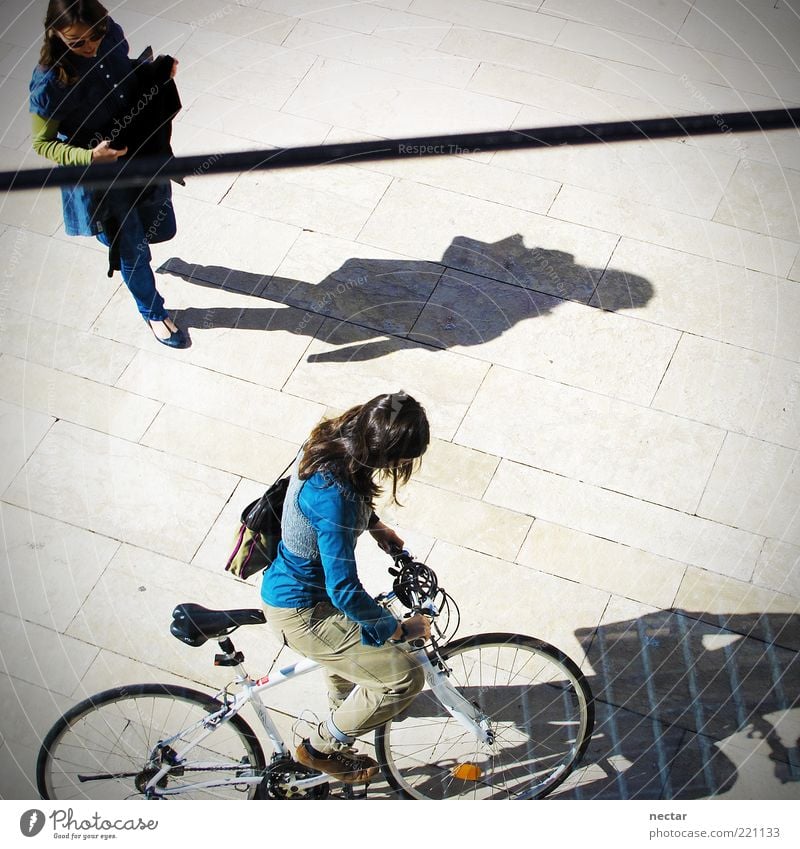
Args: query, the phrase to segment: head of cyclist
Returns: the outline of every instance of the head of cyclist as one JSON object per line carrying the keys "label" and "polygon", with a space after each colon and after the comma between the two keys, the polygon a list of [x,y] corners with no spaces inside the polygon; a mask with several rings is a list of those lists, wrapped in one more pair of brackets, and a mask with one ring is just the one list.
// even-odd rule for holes
{"label": "head of cyclist", "polygon": [[387,480],[391,482],[392,498],[396,501],[397,486],[407,482],[430,442],[430,428],[424,408],[415,399],[404,392],[378,395],[365,403],[351,408],[338,417],[320,423],[312,432],[306,444],[299,471],[300,479],[306,479],[319,471],[326,471],[349,485],[360,495],[372,501],[382,492],[380,481]]}

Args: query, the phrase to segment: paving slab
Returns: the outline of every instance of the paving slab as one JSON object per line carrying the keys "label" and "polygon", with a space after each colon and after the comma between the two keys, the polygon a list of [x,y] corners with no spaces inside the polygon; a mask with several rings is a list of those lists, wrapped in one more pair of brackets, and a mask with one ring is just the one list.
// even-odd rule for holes
{"label": "paving slab", "polygon": [[524,511],[530,515],[603,538],[612,540],[677,561],[698,566],[720,574],[744,580],[751,579],[764,544],[764,536],[674,510],[526,465],[503,459],[484,497],[490,503]]}
{"label": "paving slab", "polygon": [[[17,222],[23,225],[22,229],[10,228],[0,235],[0,248],[5,259],[5,274],[15,283],[6,290],[5,306],[19,312],[84,331],[88,330],[121,283],[119,275],[111,279],[107,277],[107,256],[86,247],[89,239],[73,238],[69,242],[53,239],[23,228],[26,222],[24,218]],[[52,268],[59,268],[59,273],[53,275]]]}
{"label": "paving slab", "polygon": [[765,587],[796,597],[800,596],[800,547],[779,540],[767,539],[757,562],[753,578],[753,583],[758,586]]}
{"label": "paving slab", "polygon": [[796,257],[797,243],[741,229],[735,226],[712,221],[702,221],[682,213],[670,211],[576,187],[564,186],[550,209],[550,216],[665,247],[782,277],[786,276]]}
{"label": "paving slab", "polygon": [[770,96],[778,95],[796,99],[800,96],[800,75],[797,71],[776,67],[771,62],[757,63],[750,57],[735,58],[689,47],[681,43],[668,43],[655,38],[634,35],[575,21],[568,21],[556,40],[556,45],[579,54],[583,53],[657,71],[666,71],[695,80],[700,80],[730,87],[739,91]]}
{"label": "paving slab", "polygon": [[62,420],[137,442],[153,422],[161,408],[160,404],[132,393],[44,366],[37,365],[9,355],[3,355],[0,359],[0,398],[6,402]]}
{"label": "paving slab", "polygon": [[0,435],[2,433],[3,451],[0,455],[0,489],[5,490],[26,463],[55,421],[53,417],[41,412],[29,411],[19,406],[0,400]]}
{"label": "paving slab", "polygon": [[56,320],[47,320],[9,308],[3,312],[2,331],[0,335],[0,350],[4,354],[35,364],[101,383],[113,385],[134,356],[136,351],[133,347],[60,323]]}
{"label": "paving slab", "polygon": [[141,445],[59,420],[49,431],[25,467],[4,493],[4,500],[29,510],[35,503],[37,512],[122,540],[130,541],[169,555],[190,558],[235,485],[236,477]]}
{"label": "paving slab", "polygon": [[748,162],[740,164],[728,185],[713,219],[742,228],[794,241],[800,241],[800,221],[797,213],[796,200],[800,193],[800,175],[790,170],[763,163]]}
{"label": "paving slab", "polygon": [[548,43],[553,41],[563,26],[563,20],[538,13],[536,9],[523,8],[525,4],[499,4],[477,0],[415,0],[409,8],[411,12],[451,22],[457,25],[459,30],[468,29],[504,33],[513,33],[531,41]]}
{"label": "paving slab", "polygon": [[[794,361],[800,360],[800,341],[789,321],[799,308],[800,287],[778,276],[731,265],[726,258],[711,259],[623,236],[616,247],[608,268],[589,304],[608,310],[624,309],[634,316],[698,336]],[[651,282],[651,296],[646,300],[637,297],[643,275]]]}
{"label": "paving slab", "polygon": [[0,507],[0,515],[5,543],[0,578],[0,610],[7,614],[63,633],[79,610],[94,585],[119,547],[119,542],[75,526],[54,520],[36,513],[18,508],[4,502]]}
{"label": "paving slab", "polygon": [[4,716],[0,754],[0,796],[4,799],[38,799],[35,778],[35,765],[42,739],[59,716],[73,704],[74,700],[69,696],[55,692],[51,687],[32,684],[6,674],[0,674],[0,704]]}
{"label": "paving slab", "polygon": [[240,426],[248,432],[260,433],[286,441],[300,443],[325,412],[322,405],[205,368],[140,350],[118,381],[117,386],[137,395],[155,399],[167,404]]}
{"label": "paving slab", "polygon": [[[728,433],[716,462],[698,511],[699,515],[794,544],[800,544],[800,515],[797,510],[800,495],[797,469],[798,451],[738,434]],[[742,486],[745,479],[748,486]]]}
{"label": "paving slab", "polygon": [[[631,142],[618,146],[591,145],[562,147],[544,158],[535,150],[510,152],[499,158],[506,167],[526,171],[546,179],[622,197],[629,200],[699,217],[731,223],[717,211],[738,163],[738,157],[729,152],[703,150],[671,140],[653,140],[646,142]],[[792,230],[782,230],[771,235],[792,238]],[[568,124],[575,119],[565,116],[555,123]]]}
{"label": "paving slab", "polygon": [[725,435],[721,430],[584,390],[573,388],[494,365],[480,388],[455,437],[459,443],[521,462],[527,465],[686,512],[693,512],[699,501]]}
{"label": "paving slab", "polygon": [[435,538],[449,542],[463,545],[483,553],[511,561],[515,557],[532,522],[528,516],[419,482],[412,482],[401,496],[402,507],[392,504],[382,504],[381,515],[386,523],[399,522],[410,525]]}
{"label": "paving slab", "polygon": [[[615,542],[606,540],[549,522],[537,518],[533,524],[517,557],[517,561],[533,568],[659,608],[673,607],[687,568],[684,564]],[[712,586],[719,578],[715,575],[696,570],[700,574],[710,574]]]}
{"label": "paving slab", "polygon": [[[783,68],[797,69],[791,59],[791,45],[796,42],[800,29],[795,12],[789,4],[774,6],[749,3],[730,8],[721,0],[700,0],[690,11],[678,32],[678,43],[727,55],[761,62]],[[724,5],[726,13],[725,26],[721,27],[715,23]]]}
{"label": "paving slab", "polygon": [[[384,136],[419,136],[458,130],[462,132],[479,131],[488,126],[508,128],[519,107],[507,101],[404,76],[400,73],[377,70],[337,60],[320,58],[283,107],[283,112],[296,118],[365,131]],[[395,93],[390,101],[384,96],[387,90]]]}
{"label": "paving slab", "polygon": [[605,28],[617,31],[647,36],[670,42],[683,23],[686,15],[686,7],[682,0],[645,0],[633,10],[615,0],[602,0],[587,5],[579,0],[545,0],[541,7],[542,12],[567,19],[596,24]]}
{"label": "paving slab", "polygon": [[653,407],[696,421],[701,421],[732,433],[741,433],[769,443],[794,448],[800,447],[800,392],[800,364],[710,340],[684,334],[680,339],[653,402]]}

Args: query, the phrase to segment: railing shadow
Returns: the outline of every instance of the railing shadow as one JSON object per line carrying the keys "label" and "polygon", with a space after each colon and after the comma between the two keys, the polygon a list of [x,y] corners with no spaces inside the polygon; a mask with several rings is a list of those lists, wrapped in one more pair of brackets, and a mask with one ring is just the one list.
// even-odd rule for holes
{"label": "railing shadow", "polygon": [[652,285],[644,278],[618,271],[616,283],[604,289],[601,299],[594,296],[605,270],[576,264],[572,254],[556,250],[526,247],[520,234],[490,244],[463,236],[456,237],[439,261],[351,258],[317,283],[240,271],[222,266],[200,266],[173,256],[158,269],[201,286],[242,293],[334,320],[321,332],[317,321],[301,321],[283,308],[192,308],[179,311],[175,318],[183,328],[282,329],[317,337],[334,346],[331,350],[310,356],[309,361],[346,362],[369,360],[391,353],[400,337],[404,344],[430,349],[480,345],[498,337],[518,322],[547,315],[566,301],[572,300],[613,311],[639,307],[647,303],[653,295]]}
{"label": "railing shadow", "polygon": [[595,732],[584,767],[561,795],[571,798],[623,798],[690,799],[726,795],[742,780],[745,784],[734,795],[747,798],[800,798],[800,617],[796,614],[739,614],[720,616],[682,610],[666,610],[577,632],[594,674],[588,677],[596,699],[597,717]]}

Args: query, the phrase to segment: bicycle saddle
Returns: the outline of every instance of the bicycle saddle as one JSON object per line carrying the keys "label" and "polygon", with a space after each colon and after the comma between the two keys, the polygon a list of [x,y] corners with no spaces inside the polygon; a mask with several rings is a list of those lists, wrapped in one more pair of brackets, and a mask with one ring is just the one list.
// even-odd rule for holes
{"label": "bicycle saddle", "polygon": [[173,610],[170,631],[176,638],[193,647],[199,647],[209,639],[219,638],[232,632],[242,625],[253,624],[264,624],[266,619],[262,609],[246,609],[215,611],[207,609],[200,605],[191,603],[180,604]]}

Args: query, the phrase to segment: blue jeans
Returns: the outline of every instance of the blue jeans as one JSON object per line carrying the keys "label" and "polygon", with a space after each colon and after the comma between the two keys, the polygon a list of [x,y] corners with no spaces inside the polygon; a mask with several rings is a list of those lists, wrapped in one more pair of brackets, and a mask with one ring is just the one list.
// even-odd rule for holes
{"label": "blue jeans", "polygon": [[[145,321],[161,321],[168,317],[162,297],[156,289],[155,279],[150,263],[152,258],[149,244],[169,240],[176,234],[176,222],[171,197],[161,191],[156,193],[148,191],[138,202],[133,202],[122,219],[119,236],[121,274],[136,303],[138,309]],[[110,242],[104,232],[97,234],[98,241],[108,247]]]}

